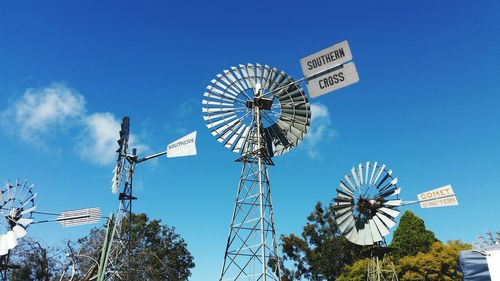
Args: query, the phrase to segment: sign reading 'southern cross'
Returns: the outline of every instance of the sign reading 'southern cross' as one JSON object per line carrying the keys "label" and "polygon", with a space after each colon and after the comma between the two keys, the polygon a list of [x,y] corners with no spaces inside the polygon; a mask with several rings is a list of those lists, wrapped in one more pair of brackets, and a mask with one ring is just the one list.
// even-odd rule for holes
{"label": "sign reading 'southern cross'", "polygon": [[313,98],[358,82],[359,78],[354,63],[345,63],[352,60],[352,55],[347,41],[343,41],[328,48],[313,54],[304,58],[300,61],[303,73],[307,81],[307,86],[310,98]]}

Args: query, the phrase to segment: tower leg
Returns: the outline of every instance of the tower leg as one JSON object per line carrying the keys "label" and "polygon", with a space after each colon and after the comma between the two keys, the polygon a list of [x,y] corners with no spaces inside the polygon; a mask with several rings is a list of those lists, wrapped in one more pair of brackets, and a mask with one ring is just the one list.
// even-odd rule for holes
{"label": "tower leg", "polygon": [[222,270],[219,280],[230,280],[260,281],[281,280],[281,274],[279,258],[278,256],[270,188],[267,170],[267,165],[257,159],[251,159],[243,163],[243,167],[240,179],[227,242]]}
{"label": "tower leg", "polygon": [[397,274],[394,265],[390,259],[385,256],[381,259],[377,256],[372,256],[368,262],[367,275],[367,281],[398,281]]}

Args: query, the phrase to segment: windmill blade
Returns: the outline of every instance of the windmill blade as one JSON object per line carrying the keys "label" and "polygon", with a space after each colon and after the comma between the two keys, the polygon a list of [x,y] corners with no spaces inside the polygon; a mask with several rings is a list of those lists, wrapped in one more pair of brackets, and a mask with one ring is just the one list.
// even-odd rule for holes
{"label": "windmill blade", "polygon": [[358,236],[358,231],[356,227],[353,227],[348,233],[344,235],[350,242],[357,244]]}
{"label": "windmill blade", "polygon": [[380,176],[381,176],[382,172],[384,172],[385,168],[385,164],[383,164],[379,169],[377,174],[372,184],[376,184],[377,183]]}
{"label": "windmill blade", "polygon": [[[223,124],[227,124],[231,121],[237,118],[238,117],[234,114],[233,114],[228,117],[224,118],[214,122],[211,122],[207,123],[207,128],[211,129],[212,128],[216,128]],[[216,135],[213,132],[217,130],[213,130],[212,133],[212,135]]]}
{"label": "windmill blade", "polygon": [[[218,100],[226,100],[230,102],[230,103],[234,103],[235,99],[236,99],[237,95],[224,85],[216,80],[211,81],[213,84],[206,87],[206,89],[211,93],[207,93],[213,95],[213,97],[211,95],[210,97]],[[217,86],[221,88],[222,89],[219,89],[213,86]],[[208,97],[210,96],[204,94],[204,96]]]}
{"label": "windmill blade", "polygon": [[347,175],[346,174],[345,179],[351,188],[349,189],[354,190],[357,188],[355,186],[350,179],[351,178]]}
{"label": "windmill blade", "polygon": [[379,210],[393,218],[396,218],[400,213],[399,211],[384,207],[380,207],[382,208],[379,208]]}
{"label": "windmill blade", "polygon": [[235,113],[234,109],[233,111],[228,111],[220,113],[212,114],[204,115],[203,117],[205,121],[210,121],[216,119],[214,120],[219,120],[224,117],[226,117],[230,115],[234,115]]}
{"label": "windmill blade", "polygon": [[337,205],[332,206],[332,208],[335,212],[339,212],[344,209],[348,208],[352,208],[352,205],[350,203],[346,203],[342,204],[337,203]]}
{"label": "windmill blade", "polygon": [[352,207],[350,206],[345,207],[344,205],[345,208],[337,209],[336,211],[334,208],[335,213],[335,217],[343,215],[345,213],[351,213],[352,211]]}
{"label": "windmill blade", "polygon": [[232,72],[235,77],[236,75],[236,80],[242,85],[243,89],[247,89],[251,88],[246,82],[244,78],[238,70],[239,69],[235,67],[231,67]]}
{"label": "windmill blade", "polygon": [[398,181],[398,179],[396,178],[394,178],[382,188],[380,190],[381,192],[387,189],[392,186],[396,185]]}
{"label": "windmill blade", "polygon": [[365,235],[366,229],[362,228],[361,228],[359,229],[358,230],[358,234],[357,239],[355,243],[359,245],[364,246],[365,244]]}
{"label": "windmill blade", "polygon": [[354,196],[353,194],[354,190],[350,188],[341,180],[340,183],[340,187],[341,187],[348,193]]}
{"label": "windmill blade", "polygon": [[222,75],[218,74],[217,76],[221,81],[225,82],[228,86],[230,88],[236,93],[239,93],[240,91],[244,91],[244,90],[239,83],[237,83],[235,78],[233,77],[229,71],[225,70],[223,71],[224,75]]}
{"label": "windmill blade", "polygon": [[382,179],[377,185],[376,188],[379,189],[382,184],[391,176],[392,172],[392,170],[389,170]]}
{"label": "windmill blade", "polygon": [[35,210],[37,206],[36,205],[32,207],[21,212],[20,214],[22,215],[26,214],[31,213]]}
{"label": "windmill blade", "polygon": [[335,200],[334,201],[338,203],[346,202],[350,204],[351,205],[352,205],[352,201],[354,201],[350,198],[346,198],[338,197],[333,199]]}
{"label": "windmill blade", "polygon": [[365,228],[364,245],[372,245],[374,242],[372,235],[372,231],[369,223],[367,223],[369,222],[365,223]]}
{"label": "windmill blade", "polygon": [[386,215],[381,212],[377,212],[376,215],[388,228],[392,228],[396,223],[395,221],[390,218]]}
{"label": "windmill blade", "polygon": [[23,237],[27,234],[27,231],[23,227],[19,225],[15,225],[12,229],[13,232],[16,239],[19,239]]}
{"label": "windmill blade", "polygon": [[380,193],[379,194],[380,197],[383,198],[389,197],[392,196],[399,195],[401,190],[401,188],[393,188],[388,190],[387,190]]}
{"label": "windmill blade", "polygon": [[354,218],[351,213],[350,216],[346,217],[348,218],[344,220],[343,223],[338,225],[338,227],[341,233],[349,233],[354,226]]}
{"label": "windmill blade", "polygon": [[33,219],[24,218],[20,218],[21,219],[17,220],[17,223],[25,227],[26,227],[30,224],[33,223]]}
{"label": "windmill blade", "polygon": [[337,188],[336,191],[337,189],[337,196],[340,196],[344,198],[351,199],[351,201],[354,197],[355,196],[351,193],[348,193],[341,190]]}
{"label": "windmill blade", "polygon": [[365,169],[365,175],[364,180],[365,178],[365,184],[369,183],[368,178],[370,163],[371,162],[366,162]]}
{"label": "windmill blade", "polygon": [[396,200],[392,200],[386,201],[382,203],[385,206],[390,206],[394,207],[401,206],[402,200],[398,199]]}
{"label": "windmill blade", "polygon": [[241,124],[241,125],[232,136],[224,146],[228,148],[231,148],[239,139],[243,131],[246,127],[246,125],[245,124]]}
{"label": "windmill blade", "polygon": [[20,209],[23,209],[28,203],[33,202],[34,199],[36,198],[37,194],[38,193],[34,193],[31,197],[24,201],[24,203],[22,204]]}
{"label": "windmill blade", "polygon": [[359,164],[358,166],[358,170],[360,185],[363,185],[364,184],[363,173],[362,164]]}
{"label": "windmill blade", "polygon": [[374,219],[370,219],[369,222],[371,233],[373,240],[374,243],[379,242],[383,240],[381,233],[375,223]]}
{"label": "windmill blade", "polygon": [[346,213],[345,213],[341,215],[336,217],[336,220],[339,226],[339,227],[344,224],[349,220],[347,219],[353,217],[352,213],[348,212]]}
{"label": "windmill blade", "polygon": [[360,186],[360,181],[358,179],[357,172],[356,174],[356,170],[354,167],[351,169],[351,173],[353,178],[355,182],[357,187],[359,188]]}
{"label": "windmill blade", "polygon": [[9,250],[7,243],[7,239],[6,234],[2,234],[1,236],[0,234],[0,256],[3,256],[8,254]]}
{"label": "windmill blade", "polygon": [[390,234],[389,228],[380,220],[378,216],[374,216],[373,219],[373,221],[377,227],[377,228],[382,236],[384,237]]}
{"label": "windmill blade", "polygon": [[373,184],[373,181],[375,173],[377,169],[378,162],[375,162],[373,168],[372,166],[372,171],[370,179],[369,184]]}
{"label": "windmill blade", "polygon": [[234,145],[233,151],[239,153],[241,149],[245,144],[248,135],[250,130],[250,127],[247,126],[244,131],[242,135],[235,146]]}
{"label": "windmill blade", "polygon": [[6,234],[6,241],[7,247],[9,250],[15,248],[18,244],[17,239],[15,235],[13,230],[9,230]]}

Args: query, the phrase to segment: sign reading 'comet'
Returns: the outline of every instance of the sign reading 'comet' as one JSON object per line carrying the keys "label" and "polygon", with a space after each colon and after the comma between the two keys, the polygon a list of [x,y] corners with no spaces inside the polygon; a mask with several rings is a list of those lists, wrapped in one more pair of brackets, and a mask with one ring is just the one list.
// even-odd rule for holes
{"label": "sign reading 'comet'", "polygon": [[196,140],[196,131],[195,131],[171,143],[167,146],[167,158],[178,157],[195,155],[197,154],[195,142]]}
{"label": "sign reading 'comet'", "polygon": [[302,70],[307,81],[307,86],[310,97],[313,98],[358,82],[359,78],[355,66],[353,62],[344,64],[352,60],[352,55],[347,41],[343,41],[328,48],[301,59],[301,64]]}
{"label": "sign reading 'comet'", "polygon": [[447,185],[442,187],[422,193],[418,194],[417,196],[420,203],[421,208],[428,208],[441,207],[458,205],[458,202],[451,185]]}

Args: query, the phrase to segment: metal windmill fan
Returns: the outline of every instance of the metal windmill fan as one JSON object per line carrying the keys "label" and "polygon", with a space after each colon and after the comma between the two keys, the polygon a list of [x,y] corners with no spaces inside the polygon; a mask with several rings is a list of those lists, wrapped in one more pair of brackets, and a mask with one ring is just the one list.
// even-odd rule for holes
{"label": "metal windmill fan", "polygon": [[218,74],[216,79],[213,79],[204,94],[203,107],[204,119],[213,136],[226,147],[237,153],[245,149],[253,124],[257,122],[254,111],[259,110],[262,117],[262,130],[261,134],[264,140],[264,145],[269,156],[280,155],[288,151],[299,144],[302,140],[309,127],[311,117],[310,106],[303,90],[296,84],[292,78],[283,71],[267,66],[249,64],[231,68],[231,70],[224,70],[222,74]]}
{"label": "metal windmill fan", "polygon": [[23,237],[27,234],[26,228],[33,222],[33,212],[36,208],[35,202],[34,200],[37,194],[32,192],[33,185],[28,185],[27,180],[22,183],[17,181],[13,186],[10,182],[7,182],[6,189],[1,192],[0,201],[0,212],[3,216],[4,219],[1,226],[0,247],[0,256],[7,255],[10,250],[17,246],[18,242],[17,240]]}
{"label": "metal windmill fan", "polygon": [[393,220],[401,213],[397,208],[403,204],[399,196],[401,190],[397,185],[397,178],[392,176],[392,170],[387,170],[385,165],[379,166],[377,162],[371,165],[369,161],[364,165],[359,163],[358,167],[353,167],[349,173],[345,175],[344,179],[340,181],[340,188],[337,188],[337,196],[334,200],[335,219],[340,231],[350,241],[361,246],[377,244],[385,239],[383,238],[390,233],[389,229],[393,227],[397,223]]}

